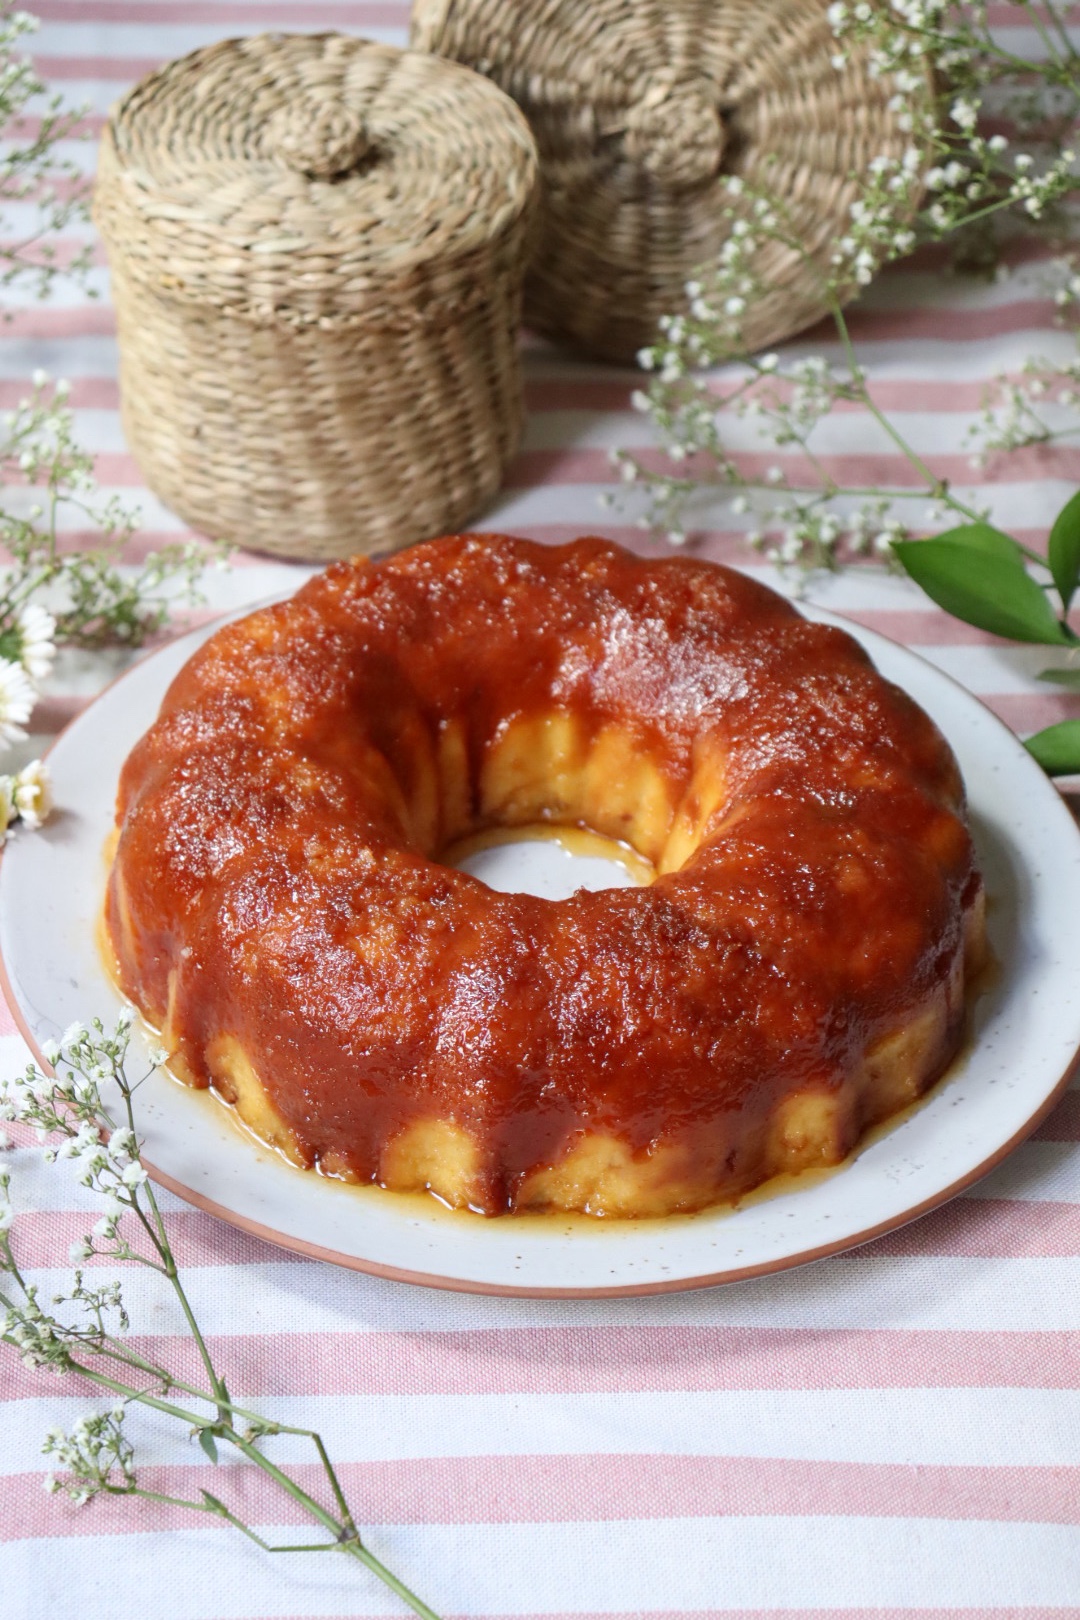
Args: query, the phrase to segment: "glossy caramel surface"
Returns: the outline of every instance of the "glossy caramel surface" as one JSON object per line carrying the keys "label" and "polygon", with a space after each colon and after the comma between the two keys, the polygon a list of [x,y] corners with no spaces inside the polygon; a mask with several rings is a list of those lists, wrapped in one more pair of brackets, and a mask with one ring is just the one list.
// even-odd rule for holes
{"label": "glossy caramel surface", "polygon": [[[806,622],[785,600],[737,572],[682,557],[647,562],[597,538],[554,549],[500,536],[460,536],[416,546],[385,561],[337,564],[286,601],[223,628],[184,667],[122,773],[106,918],[125,991],[164,1032],[178,1072],[194,1084],[218,1083],[211,1054],[224,1035],[245,1053],[303,1160],[361,1180],[385,1180],[386,1149],[418,1120],[451,1121],[477,1149],[469,1202],[491,1214],[514,1206],[527,1181],[591,1135],[616,1138],[643,1161],[670,1147],[696,1184],[735,1189],[761,1180],[762,1131],[788,1098],[842,1094],[875,1050],[956,980],[979,886],[954,758],[933,724],[842,631]],[[631,842],[659,871],[650,887],[579,893],[561,902],[498,892],[438,861],[442,849],[485,827],[548,818]],[[941,1073],[960,1037],[955,995],[922,1086]]]}

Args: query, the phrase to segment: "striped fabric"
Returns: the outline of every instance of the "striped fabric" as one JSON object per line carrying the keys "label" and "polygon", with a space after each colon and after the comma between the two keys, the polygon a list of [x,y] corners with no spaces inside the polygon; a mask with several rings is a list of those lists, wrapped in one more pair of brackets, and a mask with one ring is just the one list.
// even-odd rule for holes
{"label": "striped fabric", "polygon": [[[851,1255],[730,1289],[636,1301],[538,1302],[446,1295],[351,1274],[281,1253],[165,1197],[193,1298],[233,1392],[277,1418],[323,1430],[372,1547],[445,1615],[551,1620],[599,1616],[667,1620],[1062,1620],[1080,1611],[1080,1093],[1075,1091],[998,1172],[948,1207]],[[0,1354],[0,1602],[5,1620],[240,1620],[397,1615],[398,1605],[360,1569],[314,1554],[272,1559],[228,1530],[141,1503],[99,1502],[81,1510],[42,1491],[41,1435],[93,1406],[92,1398]],[[1080,449],[1029,454],[975,475],[963,439],[987,378],[1038,352],[1066,352],[1037,260],[990,287],[942,279],[930,265],[897,269],[873,288],[851,319],[880,398],[935,467],[993,504],[998,521],[1040,544],[1053,511],[1080,478]],[[157,62],[231,31],[334,27],[400,42],[407,12],[400,0],[42,0],[35,52],[42,73],[91,110],[91,132],[123,87]],[[526,356],[530,414],[527,442],[485,523],[553,542],[598,527],[646,552],[665,549],[597,504],[612,478],[608,449],[649,443],[645,424],[627,407],[634,377],[529,344]],[[145,490],[120,433],[110,306],[68,289],[45,308],[18,309],[0,336],[0,408],[19,399],[35,366],[71,378],[79,428],[107,488],[141,500],[145,520],[132,557],[182,528]],[[1080,701],[1035,682],[1046,653],[1002,644],[947,619],[906,583],[869,565],[813,585],[811,599],[905,642],[972,690],[1022,733],[1080,711]],[[19,1193],[18,1251],[47,1298],[69,1278],[66,1251],[92,1219],[87,1198],[26,1141],[7,1155]],[[147,1484],[171,1491],[225,1488],[199,1449],[151,1418],[139,1419]],[[66,655],[36,717],[35,749],[83,705],[122,659]],[[860,482],[904,480],[906,469],[856,414],[836,414],[827,453]],[[192,1357],[177,1312],[133,1269],[125,1278],[137,1340],[183,1367]],[[251,602],[300,581],[302,569],[241,556],[232,572],[211,576],[209,611]],[[741,545],[737,519],[718,505],[701,552],[772,578]],[[298,1526],[259,1482],[232,1472],[249,1520],[293,1539]],[[990,6],[1006,40],[1029,46],[1019,5]],[[14,1069],[26,1060],[12,1021],[0,1022],[0,1061]],[[281,1440],[276,1454],[316,1479],[303,1448]],[[90,168],[94,147],[71,142],[71,155]]]}

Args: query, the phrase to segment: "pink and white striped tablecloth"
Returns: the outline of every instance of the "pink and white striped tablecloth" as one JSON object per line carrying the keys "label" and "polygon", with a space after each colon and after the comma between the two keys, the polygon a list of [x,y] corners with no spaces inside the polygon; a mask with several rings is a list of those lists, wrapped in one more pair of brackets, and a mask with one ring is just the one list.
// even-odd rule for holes
{"label": "pink and white striped tablecloth", "polygon": [[[1000,1170],[943,1210],[852,1254],[766,1280],[683,1296],[582,1303],[471,1298],[370,1279],[275,1251],[165,1197],[192,1294],[233,1391],[278,1419],[318,1427],[330,1441],[371,1546],[445,1616],[773,1620],[1046,1620],[1080,1616],[1080,1101],[1076,1090]],[[254,1620],[258,1617],[388,1616],[402,1611],[364,1571],[315,1555],[272,1559],[231,1532],[136,1502],[75,1507],[42,1491],[41,1436],[93,1406],[92,1398],[0,1354],[0,1607],[7,1620]],[[851,319],[879,393],[918,448],[960,484],[992,499],[998,521],[1038,545],[1056,508],[1080,479],[1080,450],[1027,454],[975,478],[962,441],[986,379],[1032,352],[1065,352],[1037,261],[992,286],[946,280],[929,268],[899,268],[871,290]],[[42,73],[100,121],[115,96],[149,67],[228,32],[335,27],[396,42],[405,36],[401,0],[42,0],[34,51]],[[485,524],[552,541],[599,527],[643,551],[664,549],[597,506],[612,477],[608,448],[647,443],[647,427],[627,406],[633,377],[532,344],[526,356],[530,417],[526,442]],[[67,288],[48,307],[19,310],[0,338],[0,406],[19,399],[35,366],[71,379],[79,433],[96,454],[102,484],[142,503],[141,549],[183,529],[144,489],[119,429],[113,328],[104,269],[94,270],[99,302]],[[813,584],[810,598],[906,643],[975,692],[1022,733],[1080,711],[1080,702],[1035,681],[1044,653],[1000,643],[949,620],[908,584],[868,565]],[[48,1297],[68,1275],[67,1249],[87,1226],[87,1201],[63,1174],[23,1145],[6,1155],[17,1184],[19,1254]],[[65,655],[35,721],[38,745],[97,690],[120,660]],[[303,570],[245,556],[207,586],[213,610],[251,602],[301,579]],[[903,477],[903,469],[856,415],[836,414],[828,452],[870,481]],[[142,1431],[152,1477],[186,1488],[214,1482],[202,1451],[149,1420]],[[184,1357],[182,1323],[136,1272],[126,1281],[139,1338]],[[701,552],[771,577],[741,545],[737,519],[719,509]],[[12,1070],[26,1060],[12,1021],[0,1020],[0,1060]],[[249,1518],[285,1531],[279,1504],[253,1492]],[[991,6],[997,23],[1025,44],[1020,6]],[[91,169],[94,145],[70,143],[71,156]]]}

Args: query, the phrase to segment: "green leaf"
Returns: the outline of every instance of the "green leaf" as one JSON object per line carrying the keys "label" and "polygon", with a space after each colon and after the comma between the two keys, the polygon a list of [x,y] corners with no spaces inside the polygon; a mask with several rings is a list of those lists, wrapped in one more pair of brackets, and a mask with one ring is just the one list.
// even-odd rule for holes
{"label": "green leaf", "polygon": [[1051,573],[1066,611],[1080,581],[1080,490],[1060,510],[1051,530],[1048,545],[1048,560]]}
{"label": "green leaf", "polygon": [[1035,759],[1050,776],[1056,776],[1080,774],[1080,720],[1068,720],[1048,727],[1026,740],[1025,746]]}
{"label": "green leaf", "polygon": [[1080,690],[1080,667],[1059,669],[1052,669],[1041,672],[1037,679],[1050,683],[1075,690]]}
{"label": "green leaf", "polygon": [[975,522],[946,531],[935,537],[935,542],[947,542],[992,555],[1021,558],[1021,549],[1018,543],[1003,532],[984,522]]}
{"label": "green leaf", "polygon": [[212,1463],[217,1464],[218,1460],[217,1448],[213,1433],[207,1428],[201,1428],[198,1432],[200,1445]]}
{"label": "green leaf", "polygon": [[1018,641],[1060,645],[1069,640],[1056,619],[1045,592],[1026,571],[1018,546],[988,525],[973,525],[940,538],[922,541],[894,542],[893,549],[906,572],[940,607],[957,618],[998,635]]}

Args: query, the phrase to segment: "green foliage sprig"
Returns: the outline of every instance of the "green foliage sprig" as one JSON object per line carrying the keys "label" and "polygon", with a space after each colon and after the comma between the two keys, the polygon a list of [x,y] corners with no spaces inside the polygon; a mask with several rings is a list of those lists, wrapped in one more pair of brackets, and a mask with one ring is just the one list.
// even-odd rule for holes
{"label": "green foliage sprig", "polygon": [[[55,643],[86,648],[114,645],[139,646],[166,626],[174,609],[199,599],[198,584],[212,555],[196,542],[180,542],[154,551],[137,567],[123,565],[122,553],[138,527],[139,514],[115,497],[102,497],[96,486],[93,458],[75,441],[73,413],[67,404],[69,386],[63,378],[53,385],[44,372],[36,372],[30,394],[4,417],[0,445],[0,483],[6,494],[6,505],[0,507],[0,541],[11,560],[0,589],[0,655],[6,654],[13,627],[23,609],[31,602],[47,608],[53,619]],[[96,533],[96,543],[88,547],[65,546],[62,525],[72,519]],[[20,486],[31,486],[29,501]]]}
{"label": "green foliage sprig", "polygon": [[3,209],[15,203],[31,208],[34,223],[20,233],[5,228],[0,236],[0,288],[39,299],[47,297],[59,275],[80,275],[91,266],[91,245],[84,246],[65,264],[61,265],[54,239],[71,225],[86,221],[90,187],[85,174],[73,161],[59,154],[59,143],[74,137],[86,107],[65,108],[61,94],[49,92],[22,49],[22,42],[39,27],[37,18],[5,1],[0,6],[0,215],[7,227]]}
{"label": "green foliage sprig", "polygon": [[[1080,655],[1080,638],[1068,623],[1068,613],[1080,583],[1080,491],[1063,506],[1050,532],[1046,559],[986,522],[958,526],[930,540],[895,542],[893,551],[910,577],[945,611],[979,628],[1010,639],[1061,648]],[[1046,728],[1027,740],[1026,747],[1051,776],[1080,774],[1080,720],[1068,720]],[[1043,671],[1039,679],[1080,692],[1080,664],[1079,660],[1065,667]]]}
{"label": "green foliage sprig", "polygon": [[[58,1471],[47,1478],[47,1487],[83,1505],[98,1496],[142,1498],[227,1522],[267,1552],[336,1553],[364,1566],[424,1620],[438,1620],[434,1612],[399,1580],[365,1544],[324,1442],[317,1432],[275,1422],[234,1400],[195,1317],[156,1197],[141,1161],[133,1101],[141,1081],[127,1076],[131,1015],[108,1034],[98,1019],[88,1028],[75,1024],[44,1052],[54,1071],[50,1077],[32,1063],[16,1080],[0,1082],[0,1119],[32,1125],[43,1140],[46,1161],[69,1161],[80,1184],[101,1197],[103,1213],[92,1230],[71,1248],[74,1265],[93,1256],[136,1265],[156,1274],[179,1305],[201,1361],[202,1376],[196,1383],[135,1350],[126,1337],[130,1325],[118,1280],[94,1285],[76,1268],[72,1290],[45,1303],[17,1260],[10,1172],[0,1173],[0,1340],[19,1354],[27,1367],[81,1378],[103,1393],[108,1404],[79,1420],[69,1432],[51,1429],[42,1448]],[[217,1466],[223,1450],[234,1452],[295,1503],[322,1533],[316,1541],[293,1544],[268,1543],[220,1496],[204,1488],[192,1497],[174,1497],[140,1484],[135,1448],[124,1426],[130,1411],[140,1406],[174,1420],[195,1440],[211,1463]],[[282,1434],[309,1440],[323,1469],[328,1499],[322,1503],[272,1458],[273,1439]]]}

